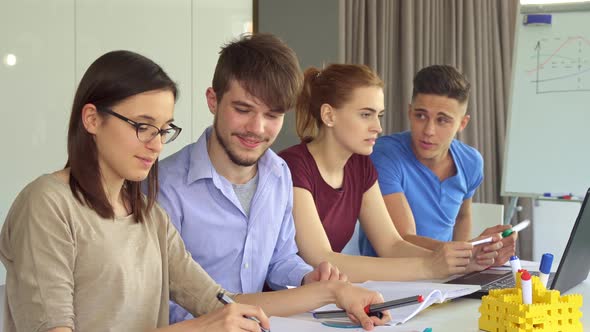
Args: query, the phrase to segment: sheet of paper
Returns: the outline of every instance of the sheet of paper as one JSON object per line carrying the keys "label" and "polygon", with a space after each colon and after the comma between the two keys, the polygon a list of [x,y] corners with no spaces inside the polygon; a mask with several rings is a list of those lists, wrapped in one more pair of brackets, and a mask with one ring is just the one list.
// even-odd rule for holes
{"label": "sheet of paper", "polygon": [[[421,295],[425,298],[424,302],[398,308],[389,311],[392,317],[391,324],[395,325],[404,323],[423,310],[435,303],[440,303],[446,300],[469,294],[481,289],[479,285],[462,285],[434,283],[410,282],[391,282],[369,281],[364,283],[356,285],[380,292],[386,301],[408,297],[417,295]],[[332,304],[318,309],[315,311],[326,310],[335,310],[339,308]]]}
{"label": "sheet of paper", "polygon": [[[312,321],[280,317],[270,317],[271,332],[299,332],[303,331],[308,332],[334,332],[342,330],[342,331],[357,332],[364,332],[363,328],[352,328],[340,329],[323,325],[322,325],[320,321]],[[421,332],[423,330],[410,329],[397,326],[379,326],[372,330],[377,332],[381,331],[404,332]]]}

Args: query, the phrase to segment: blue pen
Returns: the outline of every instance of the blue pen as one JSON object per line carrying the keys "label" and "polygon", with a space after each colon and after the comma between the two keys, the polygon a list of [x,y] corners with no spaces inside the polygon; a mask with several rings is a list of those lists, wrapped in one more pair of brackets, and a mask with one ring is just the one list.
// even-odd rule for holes
{"label": "blue pen", "polygon": [[[233,300],[222,291],[217,294],[217,299],[222,303],[225,305],[228,304],[235,303]],[[252,320],[256,322],[260,325],[260,321],[255,317],[253,317],[245,316],[245,318]],[[260,326],[261,331],[264,332],[270,332],[270,330],[268,330]]]}
{"label": "blue pen", "polygon": [[549,277],[554,256],[550,253],[546,253],[541,256],[542,257],[539,270],[539,277],[542,284],[547,288],[547,284]]}

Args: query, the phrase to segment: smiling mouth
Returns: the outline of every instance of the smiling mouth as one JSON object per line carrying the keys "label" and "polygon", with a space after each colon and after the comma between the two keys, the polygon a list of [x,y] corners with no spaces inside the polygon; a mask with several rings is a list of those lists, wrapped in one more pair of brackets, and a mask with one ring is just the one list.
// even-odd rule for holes
{"label": "smiling mouth", "polygon": [[264,140],[256,138],[250,138],[242,136],[236,135],[241,144],[249,148],[255,148],[257,147],[264,142]]}

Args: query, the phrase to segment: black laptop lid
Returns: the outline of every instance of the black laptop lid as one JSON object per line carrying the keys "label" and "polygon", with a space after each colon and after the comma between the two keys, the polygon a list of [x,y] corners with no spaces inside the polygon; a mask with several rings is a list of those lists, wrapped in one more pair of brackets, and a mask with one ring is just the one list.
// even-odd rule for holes
{"label": "black laptop lid", "polygon": [[587,278],[590,270],[590,209],[589,205],[590,189],[588,189],[577,218],[572,230],[567,244],[552,284],[550,289],[555,289],[564,292],[579,284]]}

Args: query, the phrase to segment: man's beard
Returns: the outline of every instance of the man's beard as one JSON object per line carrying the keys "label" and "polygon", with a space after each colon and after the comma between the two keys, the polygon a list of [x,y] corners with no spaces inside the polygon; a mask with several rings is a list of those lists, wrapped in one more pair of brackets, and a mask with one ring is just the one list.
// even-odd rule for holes
{"label": "man's beard", "polygon": [[258,161],[264,154],[268,148],[263,151],[260,155],[254,159],[249,159],[241,158],[229,148],[229,144],[222,138],[218,129],[218,121],[216,116],[214,122],[214,126],[216,137],[225,152],[229,158],[234,164],[245,167],[249,167],[255,165]]}

